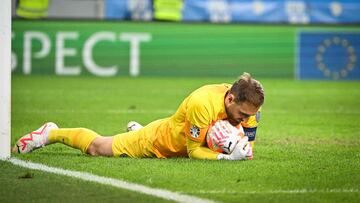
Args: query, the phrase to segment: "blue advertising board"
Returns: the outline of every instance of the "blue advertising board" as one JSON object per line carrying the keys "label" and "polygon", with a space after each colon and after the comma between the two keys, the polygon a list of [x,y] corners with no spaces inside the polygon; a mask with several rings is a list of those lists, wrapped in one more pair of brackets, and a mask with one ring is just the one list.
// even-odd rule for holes
{"label": "blue advertising board", "polygon": [[[182,5],[180,10],[174,9],[174,12],[180,12],[175,15],[182,16],[181,21],[190,22],[203,22],[226,23],[235,22],[258,23],[277,23],[300,24],[360,24],[360,1],[356,0],[288,0],[284,1],[274,0],[183,0]],[[154,7],[155,0],[105,0],[105,18],[110,19],[143,20],[148,21],[152,20],[157,11]],[[162,0],[163,4],[166,0]],[[168,0],[171,4],[172,0]]]}
{"label": "blue advertising board", "polygon": [[360,80],[360,68],[359,64],[360,56],[360,32],[326,32],[322,31],[316,32],[304,31],[298,33],[297,56],[297,79],[317,79],[340,80]]}

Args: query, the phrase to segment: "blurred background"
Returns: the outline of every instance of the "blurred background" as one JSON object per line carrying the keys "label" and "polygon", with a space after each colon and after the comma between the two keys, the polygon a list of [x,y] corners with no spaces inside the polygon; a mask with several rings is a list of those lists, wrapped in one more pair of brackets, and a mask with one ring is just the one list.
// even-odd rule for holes
{"label": "blurred background", "polygon": [[246,71],[258,77],[340,80],[360,80],[360,1],[352,0],[180,0],[14,0],[12,6],[13,25],[12,30],[12,66],[13,74],[24,75],[65,75],[69,76],[92,75],[104,77],[119,76],[179,76],[187,77],[230,76],[235,77]]}

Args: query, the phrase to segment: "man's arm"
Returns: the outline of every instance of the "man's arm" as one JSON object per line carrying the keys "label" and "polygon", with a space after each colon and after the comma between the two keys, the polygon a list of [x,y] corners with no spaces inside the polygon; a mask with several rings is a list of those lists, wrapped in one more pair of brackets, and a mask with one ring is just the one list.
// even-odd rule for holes
{"label": "man's arm", "polygon": [[208,127],[203,127],[201,128],[187,120],[185,122],[185,130],[187,149],[188,156],[191,158],[202,159],[216,160],[219,153],[211,150],[206,146],[206,141],[205,143],[206,138],[206,134],[208,130]]}
{"label": "man's arm", "polygon": [[187,139],[187,151],[190,158],[199,159],[217,160],[217,158],[220,153],[212,151],[210,149],[200,142],[194,141],[188,138]]}
{"label": "man's arm", "polygon": [[188,157],[197,159],[220,160],[224,159],[227,160],[243,160],[247,159],[247,153],[249,150],[248,139],[249,138],[245,137],[239,140],[231,154],[226,154],[215,152],[209,149],[206,145],[205,139],[206,139],[207,128],[199,128],[194,125],[189,126],[188,120],[185,129],[187,129],[186,134],[187,137],[186,140]]}
{"label": "man's arm", "polygon": [[244,160],[248,159],[247,155],[249,148],[248,141],[248,137],[243,137],[245,138],[240,139],[238,143],[236,143],[236,145],[232,153],[230,154],[224,154],[216,152],[211,151],[209,148],[201,146],[203,145],[201,144],[193,141],[189,139],[187,140],[188,148],[188,153],[190,158],[202,159],[217,160],[223,160],[221,159],[228,160]]}

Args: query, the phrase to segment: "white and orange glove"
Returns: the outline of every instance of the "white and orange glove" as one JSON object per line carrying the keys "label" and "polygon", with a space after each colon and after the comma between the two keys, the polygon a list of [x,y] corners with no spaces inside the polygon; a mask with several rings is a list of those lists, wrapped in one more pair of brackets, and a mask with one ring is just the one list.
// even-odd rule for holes
{"label": "white and orange glove", "polygon": [[248,156],[250,145],[248,141],[248,137],[243,137],[237,142],[234,149],[230,154],[226,154],[220,153],[217,158],[219,160],[223,159],[226,160],[244,160],[248,159]]}

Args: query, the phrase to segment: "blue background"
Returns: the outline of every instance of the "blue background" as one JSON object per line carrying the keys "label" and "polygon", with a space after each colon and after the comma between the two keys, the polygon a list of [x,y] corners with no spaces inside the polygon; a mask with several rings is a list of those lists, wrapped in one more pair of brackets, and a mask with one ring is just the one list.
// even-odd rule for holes
{"label": "blue background", "polygon": [[[352,32],[347,33],[341,32],[300,32],[298,38],[298,50],[297,77],[300,79],[335,79],[360,80],[360,69],[359,65],[360,55],[360,33]],[[353,56],[353,60],[356,59],[350,64],[353,64],[353,69],[346,71],[349,73],[344,77],[334,78],[332,73],[339,72],[346,67],[351,62],[349,56]],[[318,55],[323,56],[321,61],[331,73],[328,77],[324,75],[324,71],[319,69],[319,62],[316,57]],[[324,46],[324,40],[329,39],[331,43],[328,47]],[[335,38],[340,39],[340,44],[332,43]],[[322,53],[318,51],[320,46],[326,47]],[[341,44],[344,40],[348,42],[346,47]],[[349,48],[353,50],[352,52],[347,51]]]}

